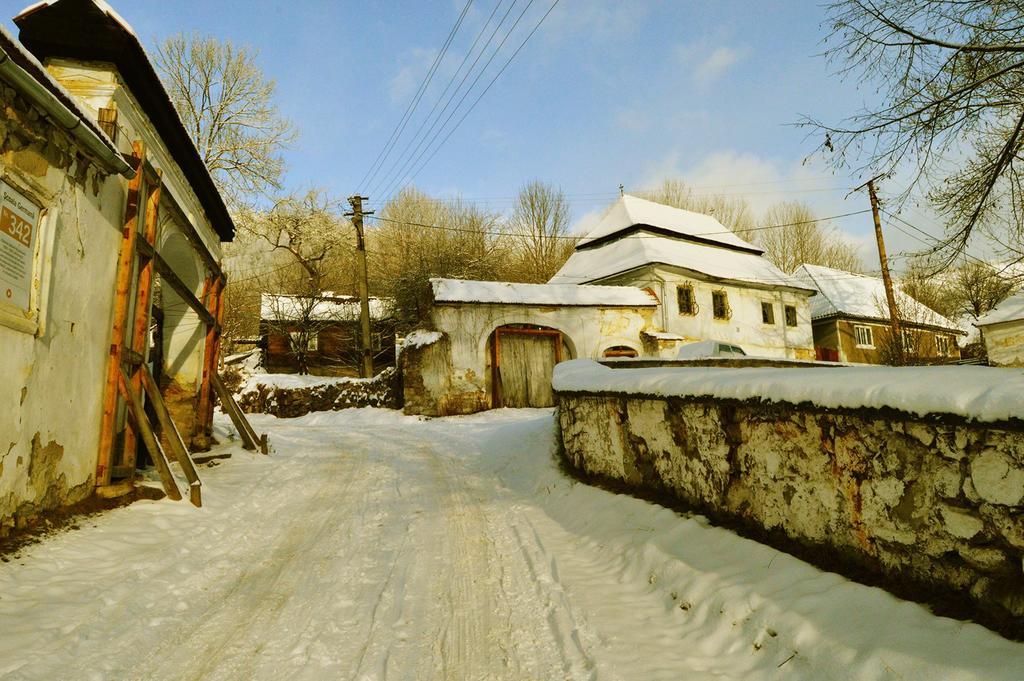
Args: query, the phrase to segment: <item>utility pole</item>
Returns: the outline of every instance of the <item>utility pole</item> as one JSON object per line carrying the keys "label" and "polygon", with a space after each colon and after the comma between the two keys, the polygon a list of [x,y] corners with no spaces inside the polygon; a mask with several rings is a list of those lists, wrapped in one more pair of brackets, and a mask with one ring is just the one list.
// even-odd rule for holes
{"label": "utility pole", "polygon": [[371,339],[371,327],[368,290],[368,274],[363,224],[363,215],[372,215],[373,211],[364,212],[362,208],[362,202],[369,199],[358,194],[347,198],[353,210],[345,215],[352,218],[352,222],[357,234],[357,263],[358,269],[357,278],[360,301],[361,351],[360,376],[364,378],[369,378],[373,376],[373,355]]}
{"label": "utility pole", "polygon": [[880,267],[888,305],[893,348],[895,349],[901,365],[903,362],[903,341],[900,328],[899,312],[897,306],[886,254],[879,212],[879,205],[874,182],[881,176],[876,176],[856,189],[867,187],[872,210],[875,232],[880,262]]}

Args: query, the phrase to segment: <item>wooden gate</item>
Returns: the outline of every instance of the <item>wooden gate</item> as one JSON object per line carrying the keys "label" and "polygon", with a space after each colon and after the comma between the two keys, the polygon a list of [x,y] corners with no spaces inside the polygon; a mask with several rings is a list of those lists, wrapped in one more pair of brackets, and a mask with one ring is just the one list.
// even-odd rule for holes
{"label": "wooden gate", "polygon": [[494,407],[546,407],[555,405],[551,381],[554,365],[562,360],[562,334],[558,330],[533,328],[501,327],[495,330],[492,342],[492,393]]}

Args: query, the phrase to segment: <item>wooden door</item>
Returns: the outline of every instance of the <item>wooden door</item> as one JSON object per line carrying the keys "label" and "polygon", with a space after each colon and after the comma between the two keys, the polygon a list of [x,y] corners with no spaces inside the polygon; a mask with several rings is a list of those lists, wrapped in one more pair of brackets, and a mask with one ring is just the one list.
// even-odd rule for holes
{"label": "wooden door", "polygon": [[551,383],[554,366],[560,361],[562,340],[560,332],[554,330],[503,328],[496,330],[494,339],[495,351],[496,405],[515,408],[532,407],[548,407],[554,405],[554,396]]}

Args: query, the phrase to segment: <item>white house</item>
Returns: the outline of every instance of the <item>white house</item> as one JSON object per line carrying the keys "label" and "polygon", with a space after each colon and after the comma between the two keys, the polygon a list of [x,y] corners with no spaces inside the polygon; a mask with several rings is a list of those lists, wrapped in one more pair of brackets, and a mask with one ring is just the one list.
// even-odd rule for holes
{"label": "white house", "polygon": [[783,272],[763,256],[763,250],[741,239],[712,217],[625,195],[609,209],[596,227],[588,233],[550,283],[555,284],[605,284],[635,286],[651,290],[660,301],[655,318],[658,328],[647,335],[648,354],[671,355],[675,346],[714,338],[741,346],[750,355],[799,359],[814,359],[809,300],[815,290]]}
{"label": "white house", "polygon": [[551,378],[554,365],[563,360],[579,358],[595,359],[615,354],[638,354],[642,332],[652,328],[656,299],[648,292],[635,287],[556,284],[534,284],[432,279],[433,304],[426,323],[435,333],[414,333],[409,336],[401,355],[406,412],[433,415],[470,413],[499,406],[536,407],[553,405]]}
{"label": "white house", "polygon": [[17,41],[0,28],[0,89],[5,95],[0,112],[0,191],[0,404],[10,407],[0,412],[0,535],[9,524],[22,524],[46,509],[77,502],[97,491],[112,495],[132,486],[141,439],[150,431],[137,426],[136,402],[125,400],[125,393],[141,396],[143,377],[149,375],[168,407],[179,432],[197,448],[205,444],[213,418],[210,377],[215,368],[224,277],[220,268],[221,242],[233,239],[234,226],[223,201],[134,32],[104,1],[62,0],[35,3],[14,19],[20,31]]}
{"label": "white house", "polygon": [[989,312],[981,316],[975,324],[981,331],[990,364],[996,366],[1010,366],[1017,367],[1024,366],[1024,292],[1020,292],[1004,301]]}

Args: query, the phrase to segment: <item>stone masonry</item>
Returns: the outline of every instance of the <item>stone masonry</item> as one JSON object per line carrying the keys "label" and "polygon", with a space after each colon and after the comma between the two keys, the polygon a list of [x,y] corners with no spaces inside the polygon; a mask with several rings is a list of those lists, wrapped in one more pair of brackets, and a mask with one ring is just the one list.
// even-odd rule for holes
{"label": "stone masonry", "polygon": [[1024,613],[1024,422],[977,424],[950,415],[925,419],[890,410],[826,410],[806,404],[796,405],[689,397],[673,398],[567,393],[559,394],[559,419],[564,456],[568,464],[590,475],[646,492],[671,495],[687,506],[771,535],[783,534],[789,540],[817,552],[824,552],[857,570],[875,573],[888,583],[919,587],[931,594],[948,592],[961,602],[973,604],[982,619],[1021,625]]}

